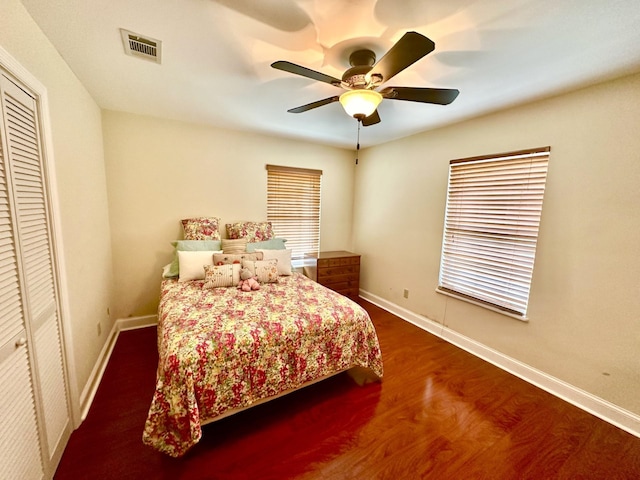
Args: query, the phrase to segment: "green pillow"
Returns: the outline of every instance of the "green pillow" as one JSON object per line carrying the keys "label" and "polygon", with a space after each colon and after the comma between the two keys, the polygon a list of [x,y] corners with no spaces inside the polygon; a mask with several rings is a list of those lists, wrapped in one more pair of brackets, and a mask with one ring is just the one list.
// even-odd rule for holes
{"label": "green pillow", "polygon": [[179,240],[170,243],[174,246],[174,255],[173,260],[165,277],[175,277],[179,276],[179,263],[177,251],[208,251],[206,250],[216,251],[221,250],[221,240]]}
{"label": "green pillow", "polygon": [[285,244],[287,240],[282,238],[273,238],[268,240],[257,242],[247,243],[246,247],[246,251],[250,253],[255,251],[256,249],[279,250],[285,250]]}

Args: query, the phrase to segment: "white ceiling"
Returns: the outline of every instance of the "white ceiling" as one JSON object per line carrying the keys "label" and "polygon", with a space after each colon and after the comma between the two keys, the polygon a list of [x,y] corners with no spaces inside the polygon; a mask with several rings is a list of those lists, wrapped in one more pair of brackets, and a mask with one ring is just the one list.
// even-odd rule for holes
{"label": "white ceiling", "polygon": [[[415,30],[435,41],[436,50],[393,78],[387,85],[460,89],[460,96],[448,107],[385,99],[378,109],[382,123],[361,129],[362,148],[613,77],[640,70],[640,2],[634,0],[147,0],[22,0],[23,4],[101,108],[308,140],[353,149],[358,125],[335,103],[300,114],[286,113],[288,109],[341,93],[340,88],[270,68],[272,61],[285,60],[340,78],[348,66],[348,54],[358,47],[370,47],[381,57],[406,31]],[[120,34],[121,28],[162,41],[162,65],[125,55]]]}

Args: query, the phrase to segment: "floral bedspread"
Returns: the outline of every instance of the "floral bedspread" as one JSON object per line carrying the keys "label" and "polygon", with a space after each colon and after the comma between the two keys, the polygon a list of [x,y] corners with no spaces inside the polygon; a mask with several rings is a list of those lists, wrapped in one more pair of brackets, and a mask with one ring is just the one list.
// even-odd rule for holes
{"label": "floral bedspread", "polygon": [[301,386],[307,382],[357,366],[369,369],[378,377],[382,377],[383,367],[377,335],[367,312],[356,303],[308,279],[296,272],[291,276],[279,278],[279,283],[263,284],[260,290],[247,292],[232,288],[203,289],[201,281],[184,282],[168,279],[162,281],[158,320],[158,342],[159,360],[155,390],[143,434],[143,442],[173,457],[182,456],[202,435],[201,424],[230,410],[250,406],[255,402]]}

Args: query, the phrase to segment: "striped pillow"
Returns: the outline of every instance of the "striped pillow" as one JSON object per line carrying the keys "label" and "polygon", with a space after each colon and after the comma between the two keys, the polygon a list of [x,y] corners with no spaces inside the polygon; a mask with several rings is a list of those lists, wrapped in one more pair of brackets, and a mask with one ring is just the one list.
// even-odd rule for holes
{"label": "striped pillow", "polygon": [[221,243],[222,247],[223,253],[228,254],[233,254],[242,253],[246,252],[247,238],[240,238],[238,239],[222,239]]}
{"label": "striped pillow", "polygon": [[240,264],[228,264],[224,265],[208,265],[204,267],[205,273],[203,288],[211,289],[215,288],[237,286],[240,280]]}

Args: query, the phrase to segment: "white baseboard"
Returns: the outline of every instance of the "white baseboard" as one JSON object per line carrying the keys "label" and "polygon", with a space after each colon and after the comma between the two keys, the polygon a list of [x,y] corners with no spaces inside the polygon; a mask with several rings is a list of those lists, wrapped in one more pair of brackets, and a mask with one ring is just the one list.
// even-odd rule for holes
{"label": "white baseboard", "polygon": [[417,314],[364,290],[360,290],[360,297],[432,334],[441,338],[486,361],[554,395],[635,436],[640,437],[640,416],[617,406],[603,399],[523,363],[472,339],[458,333],[424,316]]}
{"label": "white baseboard", "polygon": [[[421,315],[417,314],[366,291],[360,289],[360,297],[438,337],[554,395],[635,436],[640,437],[640,416],[619,407],[603,399],[503,354]],[[81,397],[82,421],[86,417],[119,334],[122,331],[150,326],[157,324],[157,315],[120,319],[116,321],[102,350]]]}
{"label": "white baseboard", "polygon": [[157,324],[157,315],[149,315],[151,316],[134,317],[123,319],[118,319],[114,324],[100,353],[95,365],[85,386],[80,396],[81,422],[85,420],[103,376],[105,370],[120,332],[122,331],[151,326]]}
{"label": "white baseboard", "polygon": [[92,370],[88,380],[83,390],[80,395],[80,399],[81,423],[85,420],[92,402],[105,370],[112,351],[116,343],[118,332],[115,324],[108,334],[107,339]]}
{"label": "white baseboard", "polygon": [[146,315],[148,316],[132,317],[124,319],[119,319],[115,322],[118,332],[123,331],[146,327],[150,326],[157,325],[157,315]]}

